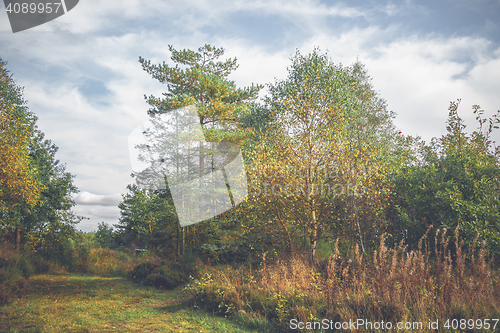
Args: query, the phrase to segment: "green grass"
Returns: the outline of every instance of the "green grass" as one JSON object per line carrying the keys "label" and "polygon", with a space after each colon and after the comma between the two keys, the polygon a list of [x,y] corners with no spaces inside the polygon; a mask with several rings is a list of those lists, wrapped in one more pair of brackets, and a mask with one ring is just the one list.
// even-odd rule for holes
{"label": "green grass", "polygon": [[29,293],[7,305],[0,307],[0,332],[254,332],[258,331],[234,319],[222,318],[189,306],[185,295],[181,288],[171,291],[165,291],[136,285],[122,277],[107,277],[77,274],[45,274],[30,278]]}

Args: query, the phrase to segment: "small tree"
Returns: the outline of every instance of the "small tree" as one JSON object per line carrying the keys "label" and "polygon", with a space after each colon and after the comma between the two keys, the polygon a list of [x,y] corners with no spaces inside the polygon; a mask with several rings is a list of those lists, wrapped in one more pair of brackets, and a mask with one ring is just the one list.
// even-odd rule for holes
{"label": "small tree", "polygon": [[21,88],[18,87],[5,67],[6,63],[0,59],[0,215],[3,221],[0,225],[7,229],[15,228],[16,249],[20,247],[20,230],[22,226],[21,216],[18,209],[23,206],[29,209],[39,202],[39,196],[43,186],[37,178],[38,173],[30,158],[28,149],[31,139],[35,118],[25,107]]}
{"label": "small tree", "polygon": [[142,189],[135,185],[128,185],[129,192],[123,196],[123,200],[119,205],[121,215],[118,224],[114,225],[117,229],[116,234],[116,240],[123,245],[133,240],[138,239],[144,242],[152,252],[174,253],[178,253],[179,247],[178,223],[174,208],[171,199],[167,198],[165,190],[158,191]]}
{"label": "small tree", "polygon": [[258,188],[261,210],[268,213],[267,218],[274,217],[286,232],[291,247],[290,225],[303,231],[304,243],[310,241],[310,259],[314,259],[319,238],[326,236],[336,229],[334,225],[342,223],[341,227],[353,230],[352,234],[357,235],[363,248],[366,224],[361,224],[358,217],[362,214],[360,207],[364,204],[365,214],[380,208],[388,194],[376,186],[383,183],[379,172],[385,167],[384,154],[390,142],[381,139],[390,137],[382,130],[392,131],[391,114],[385,110],[385,104],[373,91],[362,65],[356,62],[351,68],[333,64],[327,55],[321,55],[317,49],[305,56],[297,52],[293,58],[287,79],[271,84],[266,102],[272,121],[252,155],[253,161],[251,173],[254,186]]}
{"label": "small tree", "polygon": [[96,232],[96,241],[101,247],[106,248],[110,248],[115,247],[116,244],[114,240],[113,233],[113,227],[104,222],[100,222],[98,226],[98,230]]}
{"label": "small tree", "polygon": [[492,254],[500,255],[500,197],[500,151],[490,139],[491,133],[498,127],[500,112],[488,119],[482,119],[483,112],[478,105],[472,106],[480,127],[469,136],[465,131],[465,126],[457,111],[460,100],[450,103],[447,129],[448,133],[439,139],[433,139],[429,145],[422,145],[420,152],[420,162],[402,169],[396,178],[395,205],[398,213],[401,236],[407,236],[410,243],[415,244],[430,225],[451,229],[460,228],[460,234],[469,245],[478,234],[485,241]]}

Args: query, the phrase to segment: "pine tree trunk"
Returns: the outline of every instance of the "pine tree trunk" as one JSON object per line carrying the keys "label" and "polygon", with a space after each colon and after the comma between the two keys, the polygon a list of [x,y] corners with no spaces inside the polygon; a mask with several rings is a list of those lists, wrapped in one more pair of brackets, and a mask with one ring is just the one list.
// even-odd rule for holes
{"label": "pine tree trunk", "polygon": [[196,233],[197,235],[196,231],[197,227],[196,229],[196,225],[193,225],[193,247],[196,248]]}

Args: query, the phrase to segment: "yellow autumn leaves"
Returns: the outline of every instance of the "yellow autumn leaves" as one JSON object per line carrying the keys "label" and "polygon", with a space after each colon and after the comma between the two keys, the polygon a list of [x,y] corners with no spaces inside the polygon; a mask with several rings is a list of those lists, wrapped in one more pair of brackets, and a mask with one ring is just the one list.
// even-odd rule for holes
{"label": "yellow autumn leaves", "polygon": [[36,177],[37,169],[31,166],[28,148],[30,135],[28,126],[19,119],[17,119],[12,116],[15,106],[6,105],[5,102],[0,100],[0,207],[12,209],[24,202],[29,206],[35,205],[39,200],[39,196],[42,186]]}

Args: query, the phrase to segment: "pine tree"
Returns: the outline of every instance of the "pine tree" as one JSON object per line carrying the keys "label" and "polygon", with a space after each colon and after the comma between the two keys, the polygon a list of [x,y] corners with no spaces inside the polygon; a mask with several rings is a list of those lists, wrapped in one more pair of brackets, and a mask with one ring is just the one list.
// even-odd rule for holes
{"label": "pine tree", "polygon": [[[151,115],[165,113],[186,106],[195,105],[200,117],[200,123],[204,128],[207,141],[227,141],[238,142],[248,137],[249,133],[240,129],[241,118],[246,112],[250,101],[256,99],[262,86],[258,85],[242,88],[237,88],[234,82],[227,78],[238,67],[236,58],[221,61],[217,61],[224,53],[224,48],[216,48],[209,45],[205,45],[196,51],[188,50],[177,51],[170,45],[171,59],[176,65],[171,67],[165,63],[154,65],[140,57],[139,60],[144,70],[150,74],[161,83],[166,84],[168,92],[164,93],[164,99],[152,96],[145,98],[152,108],[147,112]],[[182,69],[179,65],[187,66]]]}

